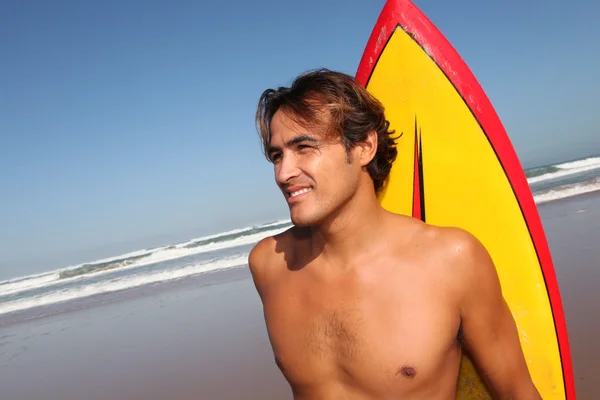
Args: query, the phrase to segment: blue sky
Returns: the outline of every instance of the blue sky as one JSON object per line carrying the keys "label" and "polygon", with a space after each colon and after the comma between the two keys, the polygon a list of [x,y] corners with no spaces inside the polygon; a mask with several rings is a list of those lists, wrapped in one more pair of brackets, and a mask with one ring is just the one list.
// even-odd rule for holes
{"label": "blue sky", "polygon": [[[314,0],[291,2],[261,0],[220,2],[178,1],[46,1],[3,2],[0,8],[0,183],[0,278],[23,275],[263,221],[287,217],[286,207],[273,182],[271,167],[262,157],[253,119],[257,98],[265,88],[289,83],[300,71],[324,66],[353,74],[384,1]],[[490,97],[526,167],[600,153],[598,98],[600,84],[594,72],[600,71],[600,56],[596,50],[599,31],[600,2],[582,0],[565,7],[564,2],[535,0],[494,2],[421,0],[415,1],[461,53]]]}

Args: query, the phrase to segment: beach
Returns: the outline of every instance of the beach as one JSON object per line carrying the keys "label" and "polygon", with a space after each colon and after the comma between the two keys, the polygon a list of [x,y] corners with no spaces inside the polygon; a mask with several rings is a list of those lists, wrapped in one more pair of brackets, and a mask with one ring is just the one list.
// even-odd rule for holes
{"label": "beach", "polygon": [[2,399],[222,399],[248,399],[289,398],[289,391],[277,371],[270,353],[258,299],[255,295],[245,269],[236,269],[197,278],[189,278],[182,282],[153,289],[135,290],[124,298],[112,298],[106,303],[14,324],[0,328],[0,383],[2,387]]}
{"label": "beach", "polygon": [[[77,301],[69,308],[14,322],[7,320],[0,327],[0,382],[3,400],[54,399],[259,399],[292,399],[289,387],[275,366],[264,324],[260,302],[246,267],[242,266],[157,284],[97,295],[94,301]],[[556,270],[567,320],[578,399],[597,399],[595,378],[600,372],[600,319],[596,310],[600,300],[600,291],[595,286],[600,280],[600,245],[600,193],[595,192],[541,204],[538,207],[549,242]]]}
{"label": "beach", "polygon": [[600,318],[598,311],[600,300],[600,291],[596,286],[600,281],[600,208],[600,194],[595,192],[540,205],[539,210],[549,243],[560,288],[567,323],[578,400],[598,399],[600,391],[596,378],[600,375]]}

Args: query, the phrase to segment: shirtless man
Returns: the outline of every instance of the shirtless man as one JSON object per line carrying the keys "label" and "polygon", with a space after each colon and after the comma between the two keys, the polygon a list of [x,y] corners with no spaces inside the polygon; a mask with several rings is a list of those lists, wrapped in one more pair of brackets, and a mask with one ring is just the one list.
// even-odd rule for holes
{"label": "shirtless man", "polygon": [[513,318],[503,298],[495,268],[486,250],[473,236],[460,229],[431,226],[411,217],[390,213],[379,205],[376,195],[384,183],[396,154],[395,144],[382,105],[347,75],[326,70],[318,70],[299,76],[291,87],[264,91],[257,112],[257,124],[267,157],[273,163],[276,182],[288,203],[293,227],[283,233],[260,241],[249,254],[249,265],[257,291],[262,301],[266,325],[277,364],[290,385],[295,399],[453,399],[455,395],[462,351],[468,351],[495,399],[541,399],[527,370]]}

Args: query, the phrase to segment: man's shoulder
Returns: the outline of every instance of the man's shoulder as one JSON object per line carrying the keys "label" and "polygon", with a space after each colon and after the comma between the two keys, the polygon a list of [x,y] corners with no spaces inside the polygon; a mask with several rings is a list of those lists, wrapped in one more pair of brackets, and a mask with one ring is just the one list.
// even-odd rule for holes
{"label": "man's shoulder", "polygon": [[473,234],[466,230],[458,227],[451,227],[428,225],[423,230],[425,235],[429,238],[430,242],[435,249],[440,251],[442,256],[449,261],[458,261],[462,264],[473,257],[480,257],[485,250],[481,242]]}
{"label": "man's shoulder", "polygon": [[277,234],[265,237],[257,242],[251,250],[249,254],[249,261],[255,266],[259,267],[265,263],[267,263],[278,255],[282,255],[292,250],[294,243],[300,235],[298,227],[293,226]]}
{"label": "man's shoulder", "polygon": [[258,241],[251,250],[248,257],[249,266],[252,271],[262,268],[274,258],[278,251],[278,247],[280,247],[282,243],[288,240],[287,238],[292,228],[290,228],[278,234],[266,237]]}
{"label": "man's shoulder", "polygon": [[427,258],[435,268],[440,270],[435,272],[441,274],[452,280],[456,281],[463,287],[474,284],[480,279],[496,279],[496,271],[489,253],[481,241],[472,233],[462,228],[449,226],[438,226],[420,222],[413,237],[414,246],[419,249],[423,257]]}
{"label": "man's shoulder", "polygon": [[275,235],[266,237],[257,242],[251,250],[248,256],[248,265],[252,275],[256,283],[259,288],[268,282],[276,271],[280,271],[282,266],[291,258],[294,250],[294,244],[298,237],[298,228],[292,227]]}
{"label": "man's shoulder", "polygon": [[490,254],[482,242],[473,234],[463,229],[452,227],[435,228],[439,249],[439,264],[441,272],[459,295],[463,302],[471,302],[477,299],[481,300],[487,296],[495,297],[501,291],[498,273]]}
{"label": "man's shoulder", "polygon": [[420,246],[425,250],[439,250],[449,254],[456,253],[460,253],[465,250],[470,251],[476,251],[481,244],[474,235],[459,227],[434,225],[415,218],[391,213],[392,229],[396,231],[401,231],[404,233],[399,237],[408,237],[412,243]]}

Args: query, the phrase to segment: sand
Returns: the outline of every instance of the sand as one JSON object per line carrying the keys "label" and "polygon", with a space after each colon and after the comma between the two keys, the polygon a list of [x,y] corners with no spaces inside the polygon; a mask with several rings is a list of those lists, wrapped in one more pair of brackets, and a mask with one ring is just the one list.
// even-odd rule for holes
{"label": "sand", "polygon": [[596,379],[600,374],[600,315],[598,311],[600,303],[600,264],[600,193],[591,193],[562,201],[540,205],[539,209],[550,246],[557,276],[566,317],[572,356],[577,395],[578,400],[597,400],[600,396],[600,389]]}
{"label": "sand", "polygon": [[[143,399],[147,400],[160,399],[292,399],[288,385],[275,366],[264,326],[259,300],[246,269],[237,269],[173,283],[129,291],[122,295],[109,295],[101,306],[86,306],[72,311],[0,327],[0,387],[2,400],[55,399]],[[594,378],[600,374],[600,314],[596,311],[600,301],[600,290],[595,287],[600,281],[600,194],[591,194],[539,206],[552,251],[568,323],[578,395],[578,399],[594,399],[598,397]]]}
{"label": "sand", "polygon": [[4,327],[0,329],[0,384],[3,400],[50,399],[76,400],[119,399],[285,399],[290,391],[274,365],[262,317],[259,301],[244,269],[211,276],[212,285],[206,285],[205,279],[189,279],[181,284],[142,293],[128,299]]}

